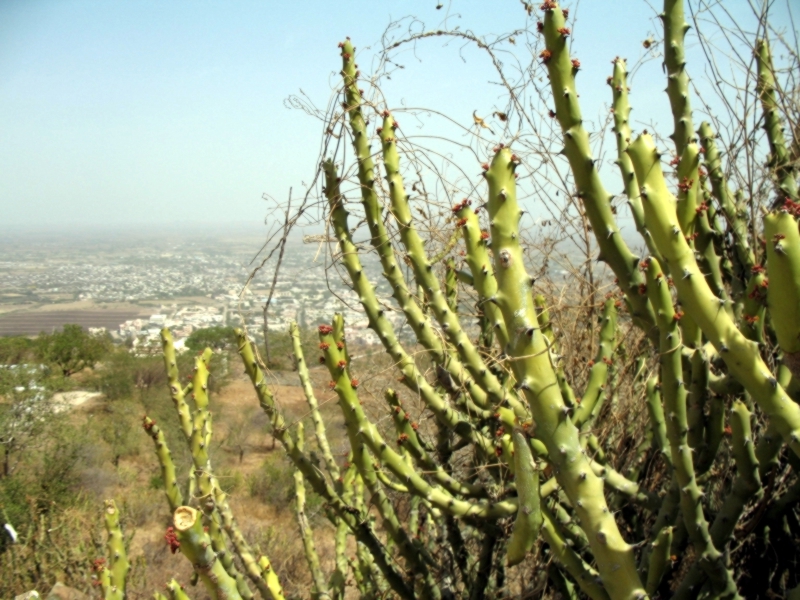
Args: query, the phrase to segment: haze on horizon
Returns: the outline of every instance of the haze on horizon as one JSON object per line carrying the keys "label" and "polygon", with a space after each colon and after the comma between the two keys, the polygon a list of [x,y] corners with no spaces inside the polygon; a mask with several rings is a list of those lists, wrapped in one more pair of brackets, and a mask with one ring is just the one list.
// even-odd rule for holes
{"label": "haze on horizon", "polygon": [[[429,28],[456,27],[481,35],[502,33],[524,25],[524,10],[516,0],[500,3],[452,0],[437,11],[435,0],[408,2],[368,2],[361,0],[335,5],[317,0],[302,3],[234,1],[223,3],[175,1],[9,0],[0,4],[0,231],[21,232],[225,225],[261,228],[269,207],[261,195],[285,199],[291,186],[299,196],[313,176],[319,150],[321,123],[301,111],[285,108],[284,99],[302,90],[317,107],[326,107],[338,77],[337,42],[349,34],[357,45],[362,71],[369,72],[380,37],[391,20],[415,13]],[[486,116],[503,103],[490,62],[472,48],[431,39],[400,55],[405,67],[383,85],[391,106],[412,105],[441,109],[468,128],[474,111]],[[614,55],[634,60],[643,54],[642,41],[657,30],[653,10],[645,1],[627,0],[612,4],[601,2],[567,3],[576,10],[572,44],[583,65],[578,82],[585,114],[595,118],[609,102],[605,81]],[[645,64],[635,85],[635,116],[643,122],[669,114],[659,59]],[[729,12],[746,23],[751,13],[745,0],[725,2]],[[788,14],[789,1],[774,8]]]}

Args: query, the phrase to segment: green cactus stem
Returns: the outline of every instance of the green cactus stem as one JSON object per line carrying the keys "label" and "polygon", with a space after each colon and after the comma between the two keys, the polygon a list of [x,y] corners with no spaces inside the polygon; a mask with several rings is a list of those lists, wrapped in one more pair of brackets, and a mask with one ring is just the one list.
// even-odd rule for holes
{"label": "green cactus stem", "polygon": [[673,528],[670,525],[661,529],[658,534],[654,542],[651,543],[652,550],[649,556],[649,566],[647,574],[647,579],[646,590],[649,595],[655,595],[664,574],[671,563],[670,552]]}
{"label": "green cactus stem", "polygon": [[662,453],[667,463],[671,465],[671,453],[666,431],[666,424],[657,377],[653,376],[648,379],[646,383],[646,399],[650,425],[652,433],[652,441],[654,449]]}
{"label": "green cactus stem", "polygon": [[190,409],[185,399],[178,369],[173,339],[170,331],[166,328],[161,330],[162,348],[163,355],[168,378],[169,390],[178,415],[181,428],[187,439],[191,436],[192,426]]}
{"label": "green cactus stem", "polygon": [[[441,365],[449,372],[461,389],[466,389],[478,406],[488,407],[488,400],[482,387],[475,385],[466,369],[454,355],[445,351],[439,336],[426,315],[409,292],[401,269],[396,259],[391,240],[385,225],[375,188],[374,164],[365,119],[361,109],[362,98],[357,83],[357,70],[355,64],[355,50],[349,39],[340,44],[343,64],[342,73],[345,90],[345,108],[349,116],[355,152],[358,160],[358,174],[364,215],[370,231],[371,243],[377,253],[382,266],[384,276],[391,287],[393,296],[404,313],[419,343],[429,352],[436,363]],[[339,190],[339,180],[332,161],[324,161],[323,168],[326,178],[325,192],[331,207],[331,215],[344,262],[362,304],[369,315],[373,299],[366,292],[372,288],[364,284],[367,278],[359,276],[362,271],[355,246],[346,227],[347,212],[344,208],[344,199]],[[401,362],[395,355],[399,351],[404,352],[398,344],[392,344],[393,332],[385,318],[381,324],[370,318],[370,325],[376,332],[389,353],[397,362]],[[415,388],[418,378],[407,378],[406,384],[419,393]],[[343,223],[346,229],[339,229]]]}
{"label": "green cactus stem", "polygon": [[[403,376],[403,382],[413,391],[418,394],[441,422],[445,423],[459,435],[475,443],[489,456],[493,451],[492,443],[477,432],[470,422],[457,411],[453,410],[420,373],[412,357],[408,355],[397,339],[391,324],[377,300],[373,286],[363,272],[357,249],[351,238],[347,223],[348,214],[344,206],[344,199],[339,190],[339,181],[335,166],[331,161],[325,161],[323,167],[326,177],[326,194],[331,207],[331,219],[341,251],[341,259],[349,273],[356,291],[369,320],[370,326],[376,333]],[[408,308],[416,306],[410,299],[406,305],[406,315],[412,325],[417,324],[417,339],[427,348],[439,347],[441,351],[433,353],[433,357],[458,382],[458,376],[466,374],[456,358],[446,356],[427,319],[417,307],[415,312]],[[468,389],[474,399],[480,400],[482,391],[478,385],[470,385]],[[400,276],[400,268],[395,267]],[[482,403],[486,402],[484,394]]]}
{"label": "green cactus stem", "polygon": [[[306,499],[304,480],[302,472],[296,469],[294,473],[295,497],[295,511],[303,543],[306,560],[311,572],[313,591],[311,597],[319,600],[323,599],[332,600],[328,590],[314,542],[313,533],[305,513]],[[296,432],[296,443],[299,450],[303,452],[304,438],[304,430],[302,422],[298,422]]]}
{"label": "green cactus stem", "polygon": [[755,49],[758,71],[757,90],[764,114],[764,127],[770,147],[770,155],[768,164],[774,173],[779,194],[783,198],[789,199],[795,202],[799,201],[795,167],[785,141],[780,115],[776,91],[777,87],[774,75],[774,69],[769,44],[767,39],[756,40]]}
{"label": "green cactus stem", "polygon": [[104,504],[104,519],[107,536],[107,566],[103,568],[106,572],[101,579],[105,600],[123,600],[126,596],[127,578],[130,567],[124,540],[119,521],[119,512],[114,500],[106,500]]}
{"label": "green cactus stem", "polygon": [[685,147],[692,141],[694,134],[692,122],[692,112],[690,103],[689,78],[686,68],[685,47],[685,35],[690,27],[685,20],[683,0],[665,0],[663,12],[659,16],[662,21],[664,29],[664,64],[667,75],[667,90],[674,122],[674,131],[671,137],[675,144],[677,156],[683,156]]}
{"label": "green cactus stem", "polygon": [[696,209],[695,228],[696,237],[694,244],[699,256],[699,260],[707,281],[713,292],[718,297],[726,301],[725,308],[732,318],[734,315],[734,306],[730,299],[727,289],[724,283],[722,261],[716,251],[715,240],[718,235],[713,229],[709,221],[711,211],[704,200]]}
{"label": "green cactus stem", "polygon": [[755,268],[748,282],[744,299],[742,303],[741,318],[739,328],[748,339],[752,340],[760,345],[765,343],[765,334],[766,302],[769,281],[766,276],[764,268],[759,266]]}
{"label": "green cactus stem", "polygon": [[564,600],[579,600],[578,594],[573,583],[565,576],[557,562],[553,561],[548,566],[547,570],[548,578],[554,587]]}
{"label": "green cactus stem", "polygon": [[[424,578],[426,596],[433,598],[440,598],[441,594],[429,571],[418,546],[414,545],[406,529],[401,525],[393,506],[384,489],[378,474],[380,469],[373,461],[370,449],[379,459],[384,457],[368,444],[364,442],[363,437],[368,437],[374,427],[362,412],[357,416],[354,410],[347,411],[339,395],[351,448],[353,453],[353,460],[363,481],[370,493],[372,501],[381,517],[384,528],[406,562],[406,566],[415,574]],[[347,384],[353,392],[358,383],[351,376],[344,346],[340,348],[334,337],[335,327],[324,326],[320,327],[320,348],[326,358],[326,363],[336,384],[334,391]],[[405,472],[412,471],[401,457],[397,456],[397,462],[402,463],[405,468]],[[397,472],[393,468],[393,472],[397,477]]]}
{"label": "green cactus stem", "polygon": [[[222,533],[219,529],[220,521],[228,534],[236,553],[244,565],[246,574],[265,597],[271,593],[266,575],[259,568],[252,550],[239,529],[227,502],[226,496],[222,491],[213,473],[208,452],[212,431],[212,421],[209,409],[208,384],[210,355],[211,351],[207,349],[200,356],[196,357],[192,383],[192,397],[195,407],[192,417],[192,429],[189,442],[198,490],[206,502],[202,503],[205,519],[214,548],[217,554],[227,548]],[[222,563],[232,577],[236,577],[235,565],[230,557],[226,555]],[[247,598],[249,591],[242,581],[237,581],[241,593]],[[221,517],[219,521],[215,518],[217,514]]]}
{"label": "green cactus stem", "polygon": [[611,196],[604,188],[592,155],[588,132],[584,129],[575,81],[576,68],[570,56],[567,41],[568,31],[562,11],[556,2],[546,2],[542,6],[545,10],[543,30],[546,48],[542,56],[549,75],[557,119],[563,132],[565,146],[563,152],[569,161],[577,190],[577,196],[581,199],[600,248],[599,258],[610,265],[632,309],[632,317],[645,333],[653,336],[654,315],[646,297],[638,293],[639,287],[644,281],[637,269],[639,258],[634,256],[623,239],[611,210]]}
{"label": "green cactus stem", "polygon": [[614,130],[617,149],[617,158],[616,163],[620,170],[623,182],[624,189],[636,229],[644,240],[651,255],[660,258],[650,235],[645,226],[643,208],[640,199],[636,177],[629,157],[625,152],[630,141],[633,137],[629,121],[631,109],[628,99],[628,94],[626,61],[620,57],[616,57],[613,62],[613,75],[608,81],[612,91],[613,101],[612,108],[614,123]]}
{"label": "green cactus stem", "polygon": [[705,450],[705,422],[706,406],[709,398],[708,391],[708,378],[709,366],[707,358],[701,349],[697,349],[692,352],[690,362],[690,369],[686,370],[687,374],[691,373],[691,381],[689,386],[687,420],[688,429],[687,440],[690,448],[699,456],[700,452]]}
{"label": "green cactus stem", "polygon": [[[226,572],[221,562],[217,558],[211,547],[211,541],[207,533],[203,529],[202,521],[197,510],[187,506],[181,506],[174,512],[173,521],[180,549],[194,567],[211,598],[215,600],[240,600],[241,598],[234,579]],[[280,596],[269,596],[275,598],[284,598]]]}
{"label": "green cactus stem", "polygon": [[[737,474],[732,487],[715,518],[710,530],[711,539],[716,548],[724,549],[733,539],[734,531],[748,503],[761,498],[763,494],[752,434],[751,423],[752,416],[746,405],[739,400],[735,400],[730,415],[731,438],[733,454],[737,469]],[[697,566],[693,566],[676,591],[676,597],[691,597],[703,582],[702,572]]]}
{"label": "green cactus stem", "polygon": [[699,174],[700,158],[700,150],[697,142],[690,142],[685,145],[677,167],[676,173],[678,181],[677,208],[677,213],[680,226],[685,236],[694,239],[695,223],[697,216],[697,209],[700,204],[698,198],[700,191],[700,178]]}
{"label": "green cactus stem", "polygon": [[160,464],[165,493],[167,497],[171,512],[173,512],[180,506],[184,504],[183,496],[175,474],[175,467],[171,453],[166,443],[165,436],[154,420],[146,416],[143,418],[143,426],[147,434],[153,439],[156,449],[156,453]]}
{"label": "green cactus stem", "polygon": [[487,491],[483,486],[462,482],[454,478],[429,454],[429,450],[417,433],[417,423],[412,420],[410,414],[404,410],[395,391],[391,389],[387,389],[384,394],[387,403],[392,409],[393,420],[398,437],[398,442],[414,459],[419,467],[428,473],[451,494],[469,497],[487,497]]}
{"label": "green cactus stem", "polygon": [[800,236],[797,219],[787,211],[779,210],[766,215],[764,219],[764,233],[766,241],[766,265],[769,284],[767,291],[767,301],[771,322],[779,345],[784,355],[784,362],[795,375],[800,375]]}
{"label": "green cactus stem", "polygon": [[640,184],[646,220],[659,249],[669,264],[681,304],[712,343],[732,374],[740,381],[766,414],[774,421],[785,442],[800,456],[800,407],[791,400],[760,357],[758,347],[742,335],[709,287],[698,266],[692,250],[680,232],[675,211],[675,200],[667,189],[659,161],[659,155],[651,136],[643,133],[628,149]]}
{"label": "green cactus stem", "polygon": [[[517,513],[517,503],[512,501],[501,501],[490,503],[485,500],[474,502],[457,499],[450,494],[442,487],[430,484],[407,464],[403,458],[387,444],[375,425],[366,417],[352,381],[346,375],[343,368],[345,363],[343,356],[332,340],[332,327],[320,326],[320,339],[326,366],[331,374],[332,382],[345,418],[352,449],[367,447],[383,465],[388,468],[397,479],[407,485],[410,491],[422,497],[439,509],[459,517],[471,517],[490,520],[504,517]],[[372,464],[365,462],[363,466],[359,466],[359,471],[368,486]]]}
{"label": "green cactus stem", "polygon": [[368,548],[382,574],[393,590],[402,597],[411,600],[414,596],[413,590],[409,588],[401,574],[394,568],[391,558],[386,554],[384,546],[376,536],[369,522],[355,517],[347,505],[304,453],[299,451],[289,433],[283,416],[277,407],[273,396],[266,384],[267,379],[256,357],[252,345],[243,330],[237,328],[236,333],[239,353],[259,400],[260,405],[270,420],[273,431],[296,466],[312,486],[315,492],[326,500],[354,534],[359,542]]}
{"label": "green cactus stem", "polygon": [[472,285],[478,294],[480,299],[482,309],[489,323],[501,349],[505,348],[508,342],[508,334],[498,307],[489,300],[497,294],[497,283],[491,268],[492,264],[488,249],[488,241],[483,235],[478,217],[465,199],[453,209],[458,220],[456,225],[461,232],[465,245],[466,252],[465,259],[472,275]]}
{"label": "green cactus stem", "polygon": [[556,370],[556,375],[563,400],[568,407],[572,408],[578,405],[579,401],[576,396],[565,375],[562,361],[558,360],[558,356],[560,346],[554,332],[546,299],[541,293],[534,296],[534,302],[541,332],[547,338],[550,347],[551,361]]}
{"label": "green cactus stem", "polygon": [[749,243],[748,222],[746,213],[739,209],[725,177],[720,154],[715,141],[715,135],[709,123],[702,122],[698,131],[701,145],[705,149],[704,162],[712,187],[713,195],[717,200],[734,239],[735,254],[744,272],[748,274],[756,263],[754,255]]}
{"label": "green cactus stem", "polygon": [[258,561],[258,566],[263,574],[263,578],[270,592],[272,600],[285,600],[280,582],[277,575],[273,569],[268,558],[264,556],[261,556]]}
{"label": "green cactus stem", "polygon": [[458,279],[456,273],[455,261],[453,259],[449,259],[446,264],[445,277],[445,295],[448,307],[451,312],[457,313],[458,309]]}
{"label": "green cactus stem", "polygon": [[329,473],[335,482],[340,479],[340,471],[331,451],[327,436],[324,422],[320,412],[318,403],[310,379],[308,368],[300,341],[300,333],[296,322],[292,321],[289,327],[289,331],[292,342],[296,366],[305,397],[310,409],[317,443]]}
{"label": "green cactus stem", "polygon": [[184,589],[175,579],[171,579],[169,583],[165,586],[171,600],[191,600],[189,596],[186,593]]}
{"label": "green cactus stem", "polygon": [[527,440],[520,429],[515,429],[513,433],[514,451],[514,469],[518,498],[518,508],[516,520],[508,543],[506,555],[508,566],[514,566],[522,561],[537,541],[542,524],[543,519],[540,506],[539,483],[539,473],[534,460]]}
{"label": "green cactus stem", "polygon": [[604,393],[615,348],[615,339],[617,328],[617,312],[614,298],[609,298],[604,304],[599,335],[598,349],[591,368],[586,388],[572,419],[576,427],[581,428],[589,422]]}
{"label": "green cactus stem", "polygon": [[574,550],[558,532],[554,524],[554,517],[546,505],[541,505],[543,520],[541,531],[542,536],[548,545],[553,556],[567,570],[583,592],[593,600],[608,600],[614,597],[607,592],[598,580],[597,573],[583,561],[579,554]]}
{"label": "green cactus stem", "polygon": [[[724,557],[710,542],[702,501],[703,493],[696,480],[691,447],[689,441],[689,427],[687,415],[687,390],[684,380],[681,351],[682,345],[678,323],[680,318],[674,309],[668,284],[657,260],[650,258],[646,261],[647,289],[652,304],[656,311],[661,343],[659,348],[661,372],[661,389],[666,417],[666,427],[675,474],[680,491],[681,512],[700,564],[714,584],[715,590],[726,597],[736,597],[737,593],[731,574],[725,566]],[[658,234],[653,230],[654,239],[659,242]],[[645,201],[645,211],[648,211],[648,197]],[[668,260],[669,253],[661,251]]]}
{"label": "green cactus stem", "polygon": [[536,423],[536,435],[545,444],[556,475],[580,518],[581,524],[588,537],[604,584],[612,598],[632,598],[644,592],[634,565],[632,549],[623,539],[603,497],[603,481],[594,474],[588,460],[582,452],[577,429],[569,417],[571,409],[564,403],[550,359],[547,340],[540,330],[533,299],[529,289],[532,281],[525,268],[518,227],[521,211],[517,201],[514,171],[518,161],[508,148],[500,148],[485,175],[489,186],[487,206],[490,218],[498,293],[495,301],[500,308],[511,339],[507,349],[518,388],[523,391],[531,407],[531,412]]}
{"label": "green cactus stem", "polygon": [[[449,308],[446,296],[442,292],[439,282],[428,259],[422,240],[414,226],[402,176],[400,172],[400,158],[396,142],[397,128],[395,122],[390,113],[386,110],[380,135],[383,148],[383,158],[389,190],[393,216],[399,229],[400,237],[413,271],[416,282],[421,286],[437,320],[440,324],[446,338],[457,350],[460,357],[473,379],[487,392],[492,406],[502,405],[507,402],[520,410],[520,416],[524,418],[527,412],[517,400],[513,391],[507,390],[486,365],[477,349],[462,328],[457,313]],[[488,407],[475,402],[482,408]]]}

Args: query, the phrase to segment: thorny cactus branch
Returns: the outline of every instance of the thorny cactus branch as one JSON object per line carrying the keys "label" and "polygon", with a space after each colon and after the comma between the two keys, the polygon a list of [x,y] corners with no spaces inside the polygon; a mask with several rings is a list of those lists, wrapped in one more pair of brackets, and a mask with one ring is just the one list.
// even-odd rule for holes
{"label": "thorny cactus branch", "polygon": [[690,247],[678,229],[674,197],[668,191],[660,166],[658,153],[651,136],[643,134],[628,148],[640,183],[647,223],[662,254],[669,263],[680,301],[712,343],[730,371],[745,387],[766,414],[774,421],[785,441],[800,457],[800,407],[790,399],[759,355],[757,347],[742,335],[709,287],[700,271]]}

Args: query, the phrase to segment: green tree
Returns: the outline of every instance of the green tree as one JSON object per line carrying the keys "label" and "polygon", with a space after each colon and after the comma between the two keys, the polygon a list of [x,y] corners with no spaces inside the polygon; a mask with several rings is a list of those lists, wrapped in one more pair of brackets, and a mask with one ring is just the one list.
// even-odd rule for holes
{"label": "green tree", "polygon": [[38,339],[36,345],[38,357],[43,361],[58,366],[66,377],[87,367],[93,367],[104,355],[110,349],[110,340],[104,336],[92,335],[85,331],[79,324],[65,324],[62,331],[50,335],[41,334]]}
{"label": "green tree", "polygon": [[23,336],[13,336],[11,337],[0,337],[0,364],[20,364],[28,361],[33,357],[34,351],[34,341]]}
{"label": "green tree", "polygon": [[226,350],[234,347],[235,341],[234,329],[232,327],[220,326],[216,326],[207,328],[195,330],[186,340],[186,347],[195,352],[199,352],[208,347],[217,350]]}

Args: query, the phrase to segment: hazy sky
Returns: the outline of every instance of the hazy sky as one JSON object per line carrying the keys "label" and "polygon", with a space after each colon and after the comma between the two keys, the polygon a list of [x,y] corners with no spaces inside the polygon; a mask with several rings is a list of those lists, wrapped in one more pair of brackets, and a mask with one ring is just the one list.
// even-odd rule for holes
{"label": "hazy sky", "polygon": [[[358,46],[361,70],[369,70],[371,53],[366,47],[378,41],[389,21],[413,13],[433,29],[447,17],[449,25],[483,34],[501,33],[524,24],[524,12],[518,0],[452,0],[436,11],[437,0],[398,2],[370,1],[171,1],[1,0],[0,5],[0,229],[77,228],[87,226],[144,227],[156,224],[262,222],[267,208],[261,194],[284,198],[292,185],[297,195],[312,176],[319,149],[320,125],[301,111],[286,109],[283,99],[301,89],[320,107],[327,105],[340,65],[336,43],[348,34]],[[405,68],[384,88],[390,104],[438,107],[469,127],[473,109],[484,115],[499,105],[499,90],[486,82],[495,79],[486,58],[473,52],[465,65],[456,44],[444,49],[439,39],[419,45],[416,55],[404,54]],[[634,59],[642,54],[642,41],[655,31],[654,10],[643,0],[608,2],[585,0],[578,5],[573,50],[584,66],[578,82],[586,114],[610,101],[604,83],[616,54]],[[637,116],[659,115],[670,120],[660,63],[651,62],[636,88]],[[747,15],[746,2],[725,0],[734,14]]]}

